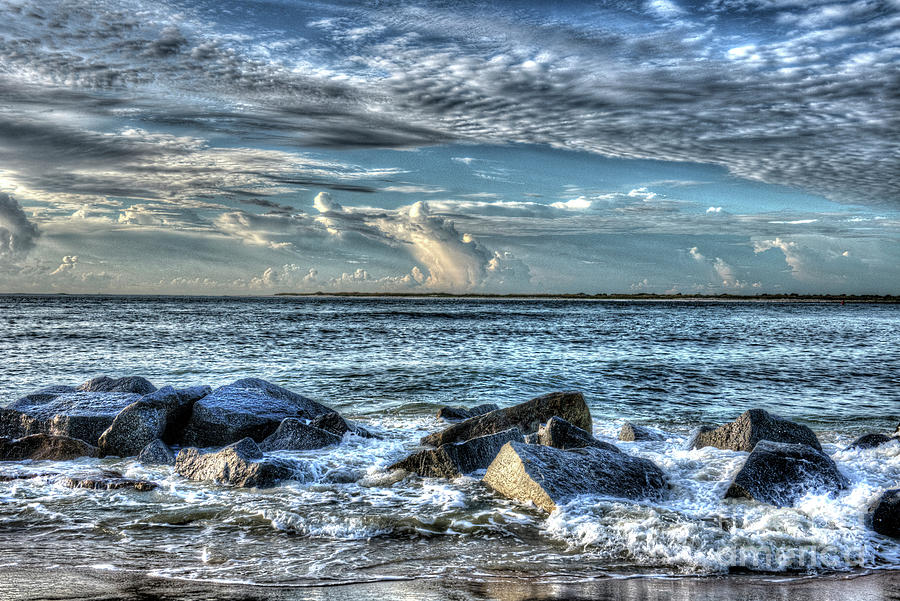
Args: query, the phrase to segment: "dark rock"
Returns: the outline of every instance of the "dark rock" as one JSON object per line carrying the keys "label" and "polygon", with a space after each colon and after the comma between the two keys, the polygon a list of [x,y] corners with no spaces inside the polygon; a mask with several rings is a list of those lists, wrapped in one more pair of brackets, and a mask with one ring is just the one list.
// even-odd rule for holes
{"label": "dark rock", "polygon": [[483,482],[499,494],[518,501],[531,502],[545,511],[551,512],[564,503],[579,495],[589,494],[631,499],[660,499],[668,486],[665,474],[651,461],[626,454],[593,447],[565,450],[548,447],[512,442],[505,444],[487,470]]}
{"label": "dark rock", "polygon": [[444,444],[459,442],[473,438],[497,433],[512,428],[517,428],[525,434],[536,432],[540,426],[554,416],[561,417],[574,425],[587,431],[592,431],[592,420],[587,406],[581,393],[577,392],[557,392],[538,397],[523,403],[507,408],[498,410],[457,423],[444,430],[427,436],[422,439],[422,444],[438,447]]}
{"label": "dark rock", "polygon": [[260,444],[260,448],[264,451],[289,450],[309,450],[322,448],[334,444],[339,444],[342,439],[340,435],[306,424],[295,418],[285,418],[273,434],[268,437]]}
{"label": "dark rock", "polygon": [[650,429],[630,423],[625,423],[619,432],[618,439],[622,441],[659,441],[666,440],[664,436]]}
{"label": "dark rock", "polygon": [[77,387],[77,391],[90,392],[123,393],[128,393],[142,395],[146,395],[157,391],[156,387],[145,378],[137,376],[132,376],[115,379],[105,376],[101,376],[92,379]]}
{"label": "dark rock", "polygon": [[872,528],[880,534],[896,538],[900,538],[900,489],[889,489],[884,492],[875,503],[872,515]]}
{"label": "dark rock", "polygon": [[584,430],[573,425],[564,419],[554,416],[545,424],[541,426],[536,434],[536,444],[542,445],[564,450],[578,448],[591,447],[602,448],[614,452],[622,452],[615,445],[598,440]]}
{"label": "dark rock", "polygon": [[4,461],[39,460],[51,460],[58,461],[69,460],[84,456],[91,457],[98,457],[99,450],[81,440],[63,436],[56,436],[44,434],[35,434],[17,439],[0,438],[0,460]]}
{"label": "dark rock", "polygon": [[38,419],[13,409],[0,408],[0,436],[11,438],[19,438],[33,434],[44,433],[49,433],[50,426],[48,421]]}
{"label": "dark rock", "polygon": [[744,413],[735,421],[712,430],[700,431],[693,441],[692,448],[712,447],[737,451],[752,451],[759,441],[764,440],[783,443],[804,444],[821,451],[821,446],[816,436],[810,428],[770,414],[763,409],[751,409]]}
{"label": "dark rock", "polygon": [[437,417],[450,421],[458,421],[486,414],[492,411],[501,409],[497,404],[492,403],[488,403],[469,408],[446,406],[442,407],[437,413]]}
{"label": "dark rock", "polygon": [[55,476],[51,473],[15,473],[13,474],[0,474],[0,482],[8,482],[18,480],[41,478]]}
{"label": "dark rock", "polygon": [[870,449],[878,447],[886,443],[896,440],[896,438],[878,433],[874,433],[861,436],[848,445],[845,450],[858,449]]}
{"label": "dark rock", "polygon": [[175,469],[177,473],[192,480],[211,481],[241,487],[262,487],[271,486],[282,480],[291,478],[294,474],[294,463],[275,458],[265,458],[258,445],[250,438],[245,438],[217,452],[204,452],[194,447],[182,449],[177,455]]}
{"label": "dark rock", "polygon": [[463,442],[446,444],[434,449],[422,450],[392,465],[388,469],[402,469],[425,477],[454,478],[488,467],[505,443],[513,441],[524,442],[523,435],[517,427],[499,433],[473,438]]}
{"label": "dark rock", "polygon": [[175,465],[175,455],[163,440],[157,438],[144,447],[140,452],[138,456],[138,461],[146,465]]}
{"label": "dark rock", "polygon": [[77,388],[72,386],[62,385],[52,385],[26,395],[16,401],[13,405],[18,403],[33,404],[39,404],[47,402],[62,394],[77,392]]}
{"label": "dark rock", "polygon": [[847,480],[839,471],[836,464],[828,455],[805,444],[784,443],[763,440],[758,443],[734,478],[724,498],[747,498],[778,506],[791,506],[807,492],[821,489],[834,493],[847,487]]}
{"label": "dark rock", "polygon": [[257,378],[247,378],[219,388],[195,403],[191,418],[184,434],[184,443],[196,446],[214,446],[228,444],[246,437],[260,441],[274,432],[285,418],[292,417],[310,419],[323,414],[334,413],[334,410],[279,386]]}
{"label": "dark rock", "polygon": [[315,427],[330,432],[341,437],[347,432],[365,438],[378,438],[376,436],[364,428],[343,418],[338,412],[331,412],[314,417],[309,424]]}
{"label": "dark rock", "polygon": [[156,489],[158,485],[150,481],[134,479],[124,477],[121,473],[113,471],[100,471],[102,472],[79,475],[67,476],[62,477],[59,481],[62,485],[71,488],[103,490],[133,489],[140,492],[150,491]]}
{"label": "dark rock", "polygon": [[119,412],[112,423],[99,438],[98,444],[102,455],[132,456],[137,454],[152,441],[158,438],[170,444],[175,443],[180,439],[190,417],[194,403],[212,391],[207,385],[177,390],[169,385],[142,397]]}

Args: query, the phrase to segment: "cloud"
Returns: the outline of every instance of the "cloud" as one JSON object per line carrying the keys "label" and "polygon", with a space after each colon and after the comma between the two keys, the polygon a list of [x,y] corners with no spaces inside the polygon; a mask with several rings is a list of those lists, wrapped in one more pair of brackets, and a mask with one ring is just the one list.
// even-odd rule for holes
{"label": "cloud", "polygon": [[38,228],[29,220],[17,201],[7,193],[0,192],[0,259],[23,255],[32,249],[39,234]]}
{"label": "cloud", "polygon": [[52,272],[49,274],[52,276],[65,273],[74,269],[78,262],[78,256],[64,256],[60,265]]}

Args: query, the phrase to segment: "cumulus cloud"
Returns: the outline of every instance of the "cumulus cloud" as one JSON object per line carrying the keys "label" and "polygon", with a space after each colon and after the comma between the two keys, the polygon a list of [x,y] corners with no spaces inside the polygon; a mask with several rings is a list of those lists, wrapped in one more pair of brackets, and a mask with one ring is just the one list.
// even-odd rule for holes
{"label": "cumulus cloud", "polygon": [[65,273],[69,271],[73,270],[78,262],[78,256],[70,255],[72,256],[64,256],[61,263],[54,271],[50,273],[51,276]]}
{"label": "cumulus cloud", "polygon": [[16,199],[6,193],[0,192],[0,259],[12,257],[14,255],[22,255],[32,249],[39,234],[37,227],[29,220]]}

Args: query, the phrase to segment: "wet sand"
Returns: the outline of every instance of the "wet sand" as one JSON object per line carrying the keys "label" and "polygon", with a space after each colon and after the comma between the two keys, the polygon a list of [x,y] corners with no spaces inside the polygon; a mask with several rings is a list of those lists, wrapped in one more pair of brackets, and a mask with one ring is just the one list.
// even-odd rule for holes
{"label": "wet sand", "polygon": [[355,601],[364,599],[453,601],[644,600],[658,601],[739,599],[745,601],[875,601],[900,599],[900,571],[890,570],[808,577],[748,576],[661,578],[609,578],[577,583],[552,583],[522,579],[497,579],[481,582],[447,579],[428,579],[355,583],[302,587],[265,587],[227,583],[167,580],[135,573],[72,569],[34,570],[5,566],[0,569],[0,599],[7,601],[69,600],[114,601],[186,600],[191,601],[289,601],[312,600]]}

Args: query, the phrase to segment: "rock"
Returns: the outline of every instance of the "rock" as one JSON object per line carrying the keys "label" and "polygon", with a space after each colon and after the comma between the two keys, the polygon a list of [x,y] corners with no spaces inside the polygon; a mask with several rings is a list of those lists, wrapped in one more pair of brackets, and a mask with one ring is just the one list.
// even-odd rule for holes
{"label": "rock", "polygon": [[486,414],[500,409],[499,405],[492,403],[486,403],[467,409],[462,407],[444,406],[437,412],[437,417],[450,421],[458,421]]}
{"label": "rock", "polygon": [[568,450],[512,442],[504,445],[487,470],[483,482],[499,494],[521,502],[531,502],[544,511],[551,512],[560,505],[579,495],[590,494],[637,500],[662,498],[667,487],[666,475],[651,461],[626,454],[593,447]]}
{"label": "rock", "polygon": [[758,443],[734,478],[724,498],[747,498],[778,506],[791,506],[807,492],[821,489],[834,493],[847,487],[847,480],[839,471],[836,464],[828,455],[805,444],[784,443],[763,440]]}
{"label": "rock", "polygon": [[745,412],[733,422],[712,430],[701,431],[696,436],[692,444],[692,448],[712,447],[737,451],[752,451],[759,441],[766,440],[782,443],[804,444],[821,451],[821,446],[816,436],[810,428],[770,414],[763,409],[752,409]]}
{"label": "rock", "polygon": [[63,436],[56,436],[44,434],[35,434],[16,439],[0,438],[0,461],[43,460],[63,461],[85,456],[90,457],[97,457],[99,453],[97,447],[92,446],[81,440]]}
{"label": "rock", "polygon": [[592,431],[592,420],[587,406],[581,393],[577,392],[557,392],[538,397],[514,406],[467,419],[444,430],[422,438],[422,444],[438,447],[444,444],[464,441],[473,438],[497,433],[512,428],[517,428],[525,434],[536,432],[539,426],[555,416],[563,418],[572,424],[587,431]]}
{"label": "rock", "polygon": [[878,447],[886,443],[896,440],[896,438],[878,433],[874,433],[861,436],[848,445],[845,450],[858,449],[870,449]]}
{"label": "rock", "polygon": [[625,423],[619,432],[618,439],[622,441],[659,441],[666,440],[664,436],[650,429],[630,423]]}
{"label": "rock", "polygon": [[537,431],[524,436],[524,442],[527,444],[540,445],[540,437]]}
{"label": "rock", "polygon": [[342,438],[336,434],[304,423],[295,418],[285,418],[273,434],[260,443],[260,448],[264,451],[291,450],[309,450],[322,448],[334,444],[339,444]]}
{"label": "rock", "polygon": [[245,438],[217,452],[204,452],[194,447],[182,449],[176,457],[175,469],[177,473],[192,480],[211,481],[241,487],[262,487],[271,486],[282,480],[291,478],[294,474],[294,463],[274,458],[265,458],[258,445],[250,438]]}
{"label": "rock", "polygon": [[140,452],[138,456],[138,461],[146,465],[175,465],[175,455],[167,445],[162,440],[157,438],[144,447]]}
{"label": "rock", "polygon": [[225,445],[246,437],[261,441],[277,429],[282,420],[289,417],[312,419],[316,416],[334,412],[334,410],[286,389],[257,378],[247,378],[219,388],[195,403],[191,418],[184,434],[184,443],[196,446],[210,446]]}
{"label": "rock", "polygon": [[126,478],[120,472],[110,471],[103,471],[95,473],[62,477],[59,481],[62,485],[71,488],[76,488],[100,490],[106,490],[131,489],[142,492],[149,491],[156,489],[158,485],[150,481]]}
{"label": "rock", "polygon": [[13,409],[0,408],[0,437],[19,438],[33,434],[44,433],[49,433],[50,426],[48,421],[38,419]]}
{"label": "rock", "polygon": [[194,403],[212,391],[207,385],[177,390],[169,385],[142,397],[119,412],[112,423],[99,438],[98,444],[102,456],[115,455],[124,457],[136,455],[153,440],[158,438],[170,444],[178,442],[190,418]]}
{"label": "rock", "polygon": [[584,430],[573,425],[564,419],[555,416],[539,428],[535,438],[538,444],[564,450],[578,448],[591,447],[602,448],[614,452],[622,452],[615,445],[598,440]]}
{"label": "rock", "polygon": [[346,420],[336,412],[331,412],[314,417],[310,423],[314,427],[333,433],[341,438],[346,432],[365,438],[378,438],[376,436],[364,428],[356,424]]}
{"label": "rock", "polygon": [[446,444],[434,449],[422,450],[392,465],[388,469],[402,469],[425,477],[454,478],[488,467],[505,443],[513,441],[524,442],[523,435],[517,427],[499,433],[473,438],[463,442]]}
{"label": "rock", "polygon": [[876,502],[872,514],[872,528],[880,534],[896,538],[900,538],[900,489],[891,489],[885,491]]}
{"label": "rock", "polygon": [[115,379],[105,376],[101,376],[92,379],[77,387],[77,391],[92,392],[102,392],[127,393],[145,395],[155,392],[157,390],[155,386],[146,379],[138,376],[132,376]]}

